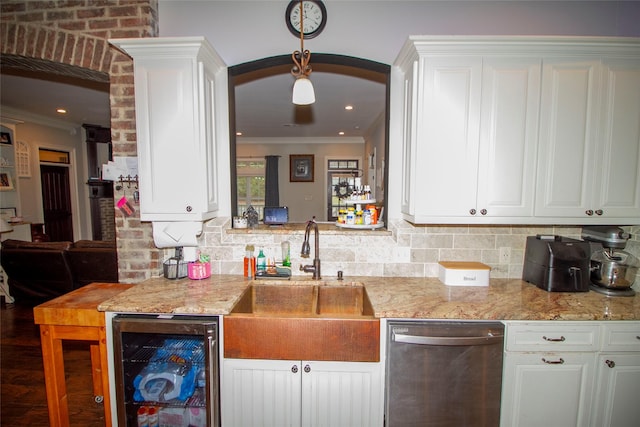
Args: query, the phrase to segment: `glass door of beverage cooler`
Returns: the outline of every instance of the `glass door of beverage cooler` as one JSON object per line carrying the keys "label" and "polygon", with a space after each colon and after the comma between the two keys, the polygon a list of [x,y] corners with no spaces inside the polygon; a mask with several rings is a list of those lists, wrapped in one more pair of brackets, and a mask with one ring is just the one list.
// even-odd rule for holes
{"label": "glass door of beverage cooler", "polygon": [[149,425],[209,427],[218,427],[220,422],[219,409],[218,334],[218,319],[214,317],[191,316],[117,315],[113,319],[116,396],[119,426],[135,427],[139,425]]}

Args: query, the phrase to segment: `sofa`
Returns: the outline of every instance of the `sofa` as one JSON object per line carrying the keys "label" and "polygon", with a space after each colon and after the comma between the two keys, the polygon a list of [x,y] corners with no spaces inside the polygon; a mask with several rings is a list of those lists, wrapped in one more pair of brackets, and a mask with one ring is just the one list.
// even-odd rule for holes
{"label": "sofa", "polygon": [[95,241],[83,240],[75,242],[29,242],[17,240],[4,240],[0,252],[0,262],[8,279],[9,292],[17,302],[35,305],[62,295],[93,282],[118,283],[117,251],[115,241]]}

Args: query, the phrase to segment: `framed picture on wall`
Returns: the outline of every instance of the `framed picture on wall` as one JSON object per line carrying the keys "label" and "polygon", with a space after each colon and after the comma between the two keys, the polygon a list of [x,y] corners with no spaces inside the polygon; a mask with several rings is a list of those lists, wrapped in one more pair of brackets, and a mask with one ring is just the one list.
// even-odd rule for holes
{"label": "framed picture on wall", "polygon": [[10,173],[6,172],[0,172],[0,191],[9,191],[14,189],[13,182]]}
{"label": "framed picture on wall", "polygon": [[3,144],[8,145],[12,145],[11,133],[7,132],[0,132],[0,143]]}
{"label": "framed picture on wall", "polygon": [[290,182],[314,182],[314,155],[290,155]]}

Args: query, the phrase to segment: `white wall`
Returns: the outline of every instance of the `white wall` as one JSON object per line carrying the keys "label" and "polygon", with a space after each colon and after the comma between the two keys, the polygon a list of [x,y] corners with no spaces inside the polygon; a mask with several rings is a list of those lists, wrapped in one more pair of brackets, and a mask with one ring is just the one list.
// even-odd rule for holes
{"label": "white wall", "polygon": [[[620,1],[479,1],[324,0],[328,16],[327,25],[320,35],[305,42],[305,47],[315,52],[349,55],[389,64],[393,63],[408,35],[581,35],[604,36],[640,36],[640,2]],[[228,1],[176,0],[159,0],[158,14],[160,36],[206,36],[228,66],[277,55],[290,54],[297,46],[295,37],[287,30],[283,16],[289,0]]]}
{"label": "white wall", "polygon": [[19,214],[25,222],[38,223],[44,223],[38,153],[40,148],[45,148],[70,152],[72,162],[70,180],[72,199],[74,240],[91,239],[90,208],[89,209],[88,189],[86,185],[87,178],[86,148],[84,142],[84,135],[80,127],[35,116],[25,112],[3,108],[3,114],[10,114],[14,119],[19,119],[22,123],[15,125],[15,140],[25,142],[29,147],[31,176],[18,178],[14,176],[14,180],[19,180]]}

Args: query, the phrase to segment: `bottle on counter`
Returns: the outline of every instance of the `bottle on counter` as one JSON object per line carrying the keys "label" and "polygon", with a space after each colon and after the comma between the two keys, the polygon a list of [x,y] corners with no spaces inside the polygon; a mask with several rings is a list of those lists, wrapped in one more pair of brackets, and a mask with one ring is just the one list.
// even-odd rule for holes
{"label": "bottle on counter", "polygon": [[266,258],[264,253],[263,248],[260,248],[259,253],[257,257],[257,272],[265,272],[267,267],[266,262]]}
{"label": "bottle on counter", "polygon": [[290,250],[290,242],[288,241],[284,241],[281,243],[282,253],[282,262],[283,266],[291,267]]}
{"label": "bottle on counter", "polygon": [[349,207],[347,211],[346,220],[346,224],[351,225],[355,224],[355,210],[353,207]]}
{"label": "bottle on counter", "polygon": [[256,259],[254,256],[254,245],[247,245],[245,248],[246,253],[244,259],[244,277],[251,279],[255,278],[256,266]]}
{"label": "bottle on counter", "polygon": [[369,210],[371,218],[371,224],[377,224],[377,214],[378,216],[377,210],[375,205],[368,205],[367,204],[366,209]]}

